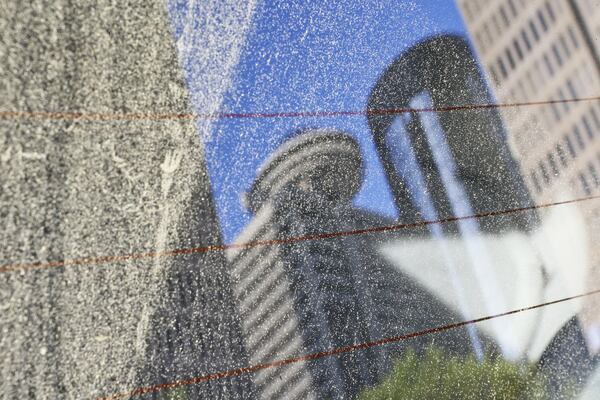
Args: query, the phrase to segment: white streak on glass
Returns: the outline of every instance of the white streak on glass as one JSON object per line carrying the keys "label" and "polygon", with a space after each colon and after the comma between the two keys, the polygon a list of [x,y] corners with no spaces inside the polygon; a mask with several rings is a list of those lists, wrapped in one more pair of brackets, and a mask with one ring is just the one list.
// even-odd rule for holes
{"label": "white streak on glass", "polygon": [[[421,171],[414,152],[410,138],[405,129],[405,122],[402,116],[395,118],[386,135],[386,146],[390,151],[395,169],[404,183],[408,186],[413,202],[425,219],[431,221],[439,219],[437,212],[432,199],[427,190],[426,182]],[[437,245],[444,256],[446,265],[452,286],[455,292],[460,312],[464,318],[471,319],[473,316],[465,296],[465,291],[456,267],[450,253],[444,233],[439,224],[429,224],[428,228]],[[483,357],[482,346],[476,331],[475,326],[471,324],[466,327],[476,356],[480,361]]]}
{"label": "white streak on glass", "polygon": [[[457,167],[438,116],[436,112],[421,112],[420,119],[439,173],[443,183],[455,217],[463,217],[475,214],[465,189],[457,174]],[[478,222],[474,219],[464,219],[457,221],[459,229],[464,241],[470,261],[471,267],[481,291],[486,311],[490,314],[496,314],[506,311],[506,302],[503,294],[499,288],[493,261],[489,256],[490,252],[482,238]],[[497,334],[504,355],[511,358],[518,354],[518,350],[512,342],[510,332],[502,325],[500,320],[492,320],[493,329]],[[421,92],[410,102],[410,107],[429,109],[433,108],[431,98],[427,92]]]}

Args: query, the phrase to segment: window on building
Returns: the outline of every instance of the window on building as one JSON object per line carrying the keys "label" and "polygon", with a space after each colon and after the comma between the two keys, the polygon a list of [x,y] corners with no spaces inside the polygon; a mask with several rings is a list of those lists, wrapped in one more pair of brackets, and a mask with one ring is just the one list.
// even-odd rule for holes
{"label": "window on building", "polygon": [[514,0],[508,0],[508,4],[511,15],[513,18],[517,16],[517,10],[515,5]]}
{"label": "window on building", "polygon": [[537,59],[534,64],[534,76],[536,80],[535,83],[536,87],[540,88],[544,87],[544,75],[539,61]]}
{"label": "window on building", "polygon": [[508,27],[509,25],[509,19],[505,9],[504,6],[501,6],[500,9],[500,13],[504,27]]}
{"label": "window on building", "polygon": [[575,148],[569,136],[569,135],[565,135],[565,143],[572,159],[573,158],[577,155],[576,154]]}
{"label": "window on building", "polygon": [[546,32],[547,32],[548,28],[548,26],[545,18],[541,9],[540,8],[537,12],[538,21],[539,21],[543,31]]}
{"label": "window on building", "polygon": [[552,46],[552,50],[558,65],[558,66],[562,66],[563,62],[563,60],[560,54],[558,47],[556,43],[555,42]]}
{"label": "window on building", "polygon": [[579,175],[579,177],[581,185],[583,191],[586,195],[590,195],[591,193],[591,189],[588,181],[585,176],[583,172],[582,171]]}
{"label": "window on building", "polygon": [[571,97],[571,99],[576,99],[577,97],[577,91],[575,88],[571,79],[567,79],[567,88]]}
{"label": "window on building", "polygon": [[[595,67],[592,67],[591,63],[587,62],[588,61],[583,61],[581,64],[583,71],[585,81],[588,88],[593,86],[592,85],[597,81],[597,71]],[[593,93],[596,94],[598,93]]]}
{"label": "window on building", "polygon": [[514,70],[516,66],[514,58],[511,51],[509,47],[508,46],[505,50],[505,54],[508,61],[510,70]]}
{"label": "window on building", "polygon": [[556,145],[556,152],[562,166],[565,167],[567,166],[568,162],[566,155],[563,148],[560,144],[560,143]]}
{"label": "window on building", "polygon": [[517,38],[516,37],[513,41],[513,48],[515,51],[520,62],[522,60],[524,56],[522,51],[521,46]]}
{"label": "window on building", "polygon": [[591,161],[588,165],[588,170],[595,186],[598,187],[600,186],[600,179],[597,172],[596,168]]}
{"label": "window on building", "polygon": [[555,177],[559,175],[559,169],[554,157],[554,156],[550,151],[547,155],[548,162],[550,166],[551,170]]}
{"label": "window on building", "polygon": [[485,36],[486,39],[485,39],[487,43],[492,43],[493,41],[493,37],[490,30],[489,24],[485,24],[483,25],[483,29]]}
{"label": "window on building", "polygon": [[576,139],[577,143],[581,150],[583,150],[585,147],[585,143],[581,134],[581,132],[578,126],[576,125],[574,125],[573,130],[574,135]]}
{"label": "window on building", "polygon": [[586,89],[587,80],[583,71],[580,67],[579,69],[577,69],[576,73],[573,77],[574,81],[573,85],[577,94],[581,95],[587,92]]}
{"label": "window on building", "polygon": [[588,137],[590,140],[594,138],[594,133],[591,125],[586,115],[585,114],[582,118],[582,121],[587,134],[588,134]]}
{"label": "window on building", "polygon": [[501,24],[500,26],[499,18],[497,14],[494,14],[492,18],[493,27],[495,32],[495,33],[499,34],[502,33]]}
{"label": "window on building", "polygon": [[542,189],[539,179],[535,170],[531,172],[530,177],[534,187],[537,193],[540,193]]}
{"label": "window on building", "polygon": [[547,70],[550,76],[553,76],[554,74],[554,69],[550,60],[547,54],[544,54],[543,59]]}
{"label": "window on building", "polygon": [[546,1],[545,6],[546,9],[551,22],[555,22],[556,18],[554,12],[552,8],[552,6],[549,1]]}
{"label": "window on building", "polygon": [[562,89],[559,89],[558,92],[558,97],[561,102],[562,100],[562,107],[565,113],[569,111],[570,107],[570,104],[563,100],[566,100],[564,93]]}
{"label": "window on building", "polygon": [[579,44],[576,33],[573,27],[569,25],[568,29],[569,35],[572,43],[575,48],[579,48]]}
{"label": "window on building", "polygon": [[561,118],[560,112],[557,103],[551,103],[550,106],[554,118],[554,122],[559,122]]}
{"label": "window on building", "polygon": [[502,59],[503,58],[499,56],[497,60],[497,64],[501,75],[502,79],[506,79],[508,75],[508,72]]}
{"label": "window on building", "polygon": [[547,184],[550,182],[550,176],[546,167],[544,164],[543,160],[540,160],[539,164],[539,168],[544,182]]}
{"label": "window on building", "polygon": [[590,108],[590,114],[594,122],[596,129],[600,130],[600,118],[596,109],[597,108],[591,107]]}
{"label": "window on building", "polygon": [[559,38],[560,43],[563,50],[567,58],[568,57],[571,55],[570,49],[566,40],[564,34],[561,34]]}
{"label": "window on building", "polygon": [[532,47],[526,30],[522,28],[521,32],[521,36],[526,47],[527,51],[531,51]]}
{"label": "window on building", "polygon": [[539,41],[540,37],[534,22],[532,19],[529,22],[529,26],[531,31],[533,35],[534,41],[535,42]]}
{"label": "window on building", "polygon": [[500,81],[499,80],[498,73],[496,68],[494,65],[490,65],[489,69],[490,73],[492,79],[495,84],[499,84]]}

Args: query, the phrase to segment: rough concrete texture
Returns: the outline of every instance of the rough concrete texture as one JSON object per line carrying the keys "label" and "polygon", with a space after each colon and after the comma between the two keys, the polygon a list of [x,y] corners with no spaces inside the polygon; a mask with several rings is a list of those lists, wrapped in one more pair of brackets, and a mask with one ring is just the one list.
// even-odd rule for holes
{"label": "rough concrete texture", "polygon": [[[103,256],[160,252],[169,249],[220,243],[196,123],[189,119],[172,120],[112,118],[27,118],[4,115],[0,120],[0,263],[5,271],[0,274],[0,398],[89,398],[131,391],[137,386],[158,384],[241,366],[245,362],[221,253],[135,259],[33,269],[18,267],[14,264],[41,263]],[[0,111],[108,113],[190,113],[186,88],[164,2],[156,0],[103,1],[35,0],[25,3],[4,0],[0,2]],[[203,386],[194,396],[217,398],[248,397],[252,391],[243,377]],[[207,113],[217,109],[221,90],[214,89],[206,100]],[[240,41],[230,44],[230,51],[213,56],[227,58],[236,52]],[[220,80],[227,70],[203,72]],[[222,31],[207,29],[213,42]],[[238,15],[248,22],[245,8]],[[222,7],[210,1],[205,7]]]}

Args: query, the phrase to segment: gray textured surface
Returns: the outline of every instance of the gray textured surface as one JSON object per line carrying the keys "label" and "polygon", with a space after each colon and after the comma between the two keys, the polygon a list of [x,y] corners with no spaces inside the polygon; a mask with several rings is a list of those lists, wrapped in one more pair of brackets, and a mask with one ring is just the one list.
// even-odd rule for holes
{"label": "gray textured surface", "polygon": [[[243,363],[228,291],[228,276],[224,272],[221,254],[182,256],[0,273],[0,398],[87,398],[131,390],[140,385],[149,385],[229,368]],[[122,254],[160,252],[166,249],[218,243],[219,237],[211,207],[200,142],[194,121],[27,119],[0,118],[0,264],[46,262]],[[162,1],[133,0],[123,3],[61,0],[21,2],[0,0],[0,110],[102,113],[190,113],[187,95],[168,21],[166,7]],[[245,384],[231,381],[210,389],[213,397],[245,393]],[[171,340],[172,348],[161,347],[161,336],[170,328],[180,340]],[[218,104],[218,91],[208,91],[207,105]],[[176,306],[183,295],[193,304],[185,309]]]}

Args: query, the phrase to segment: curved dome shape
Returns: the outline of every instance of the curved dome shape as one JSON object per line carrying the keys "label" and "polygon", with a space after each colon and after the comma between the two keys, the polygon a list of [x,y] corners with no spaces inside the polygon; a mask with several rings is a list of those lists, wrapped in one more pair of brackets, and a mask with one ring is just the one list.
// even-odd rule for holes
{"label": "curved dome shape", "polygon": [[[392,154],[392,147],[400,142],[393,136],[401,132],[408,137],[425,180],[419,191],[429,193],[440,215],[459,216],[466,213],[457,213],[450,198],[448,183],[442,176],[442,171],[452,169],[456,179],[463,188],[472,212],[478,214],[496,210],[529,207],[533,204],[528,190],[510,151],[503,123],[480,69],[466,39],[456,35],[438,35],[418,43],[402,54],[383,72],[370,93],[366,112],[370,128],[390,184],[402,222],[421,221],[421,210],[414,205],[415,191],[410,189],[401,171],[403,160]],[[540,223],[533,212],[480,221],[482,229],[493,232],[514,229],[529,231]],[[441,166],[434,153],[431,135],[440,136],[450,163]],[[391,133],[392,124],[398,121],[401,128]]]}
{"label": "curved dome shape", "polygon": [[252,186],[245,199],[245,203],[248,209],[255,213],[260,209],[264,202],[277,196],[283,196],[291,201],[297,200],[306,201],[325,199],[333,202],[346,201],[352,198],[359,189],[363,179],[363,164],[358,143],[352,138],[343,132],[329,129],[312,129],[303,131],[296,136],[282,144],[262,165]]}
{"label": "curved dome shape", "polygon": [[[396,116],[410,109],[410,101],[416,94],[425,89],[429,89],[436,100],[436,107],[448,107],[472,104],[473,96],[479,97],[478,101],[485,104],[490,102],[488,90],[483,79],[479,74],[477,65],[468,43],[463,37],[456,35],[437,35],[429,38],[413,46],[397,58],[384,72],[377,81],[371,92],[368,102],[367,115],[368,123],[377,138],[384,134]],[[469,79],[469,83],[472,87],[466,86],[465,78]],[[495,116],[499,120],[493,122],[500,123],[499,117]]]}

